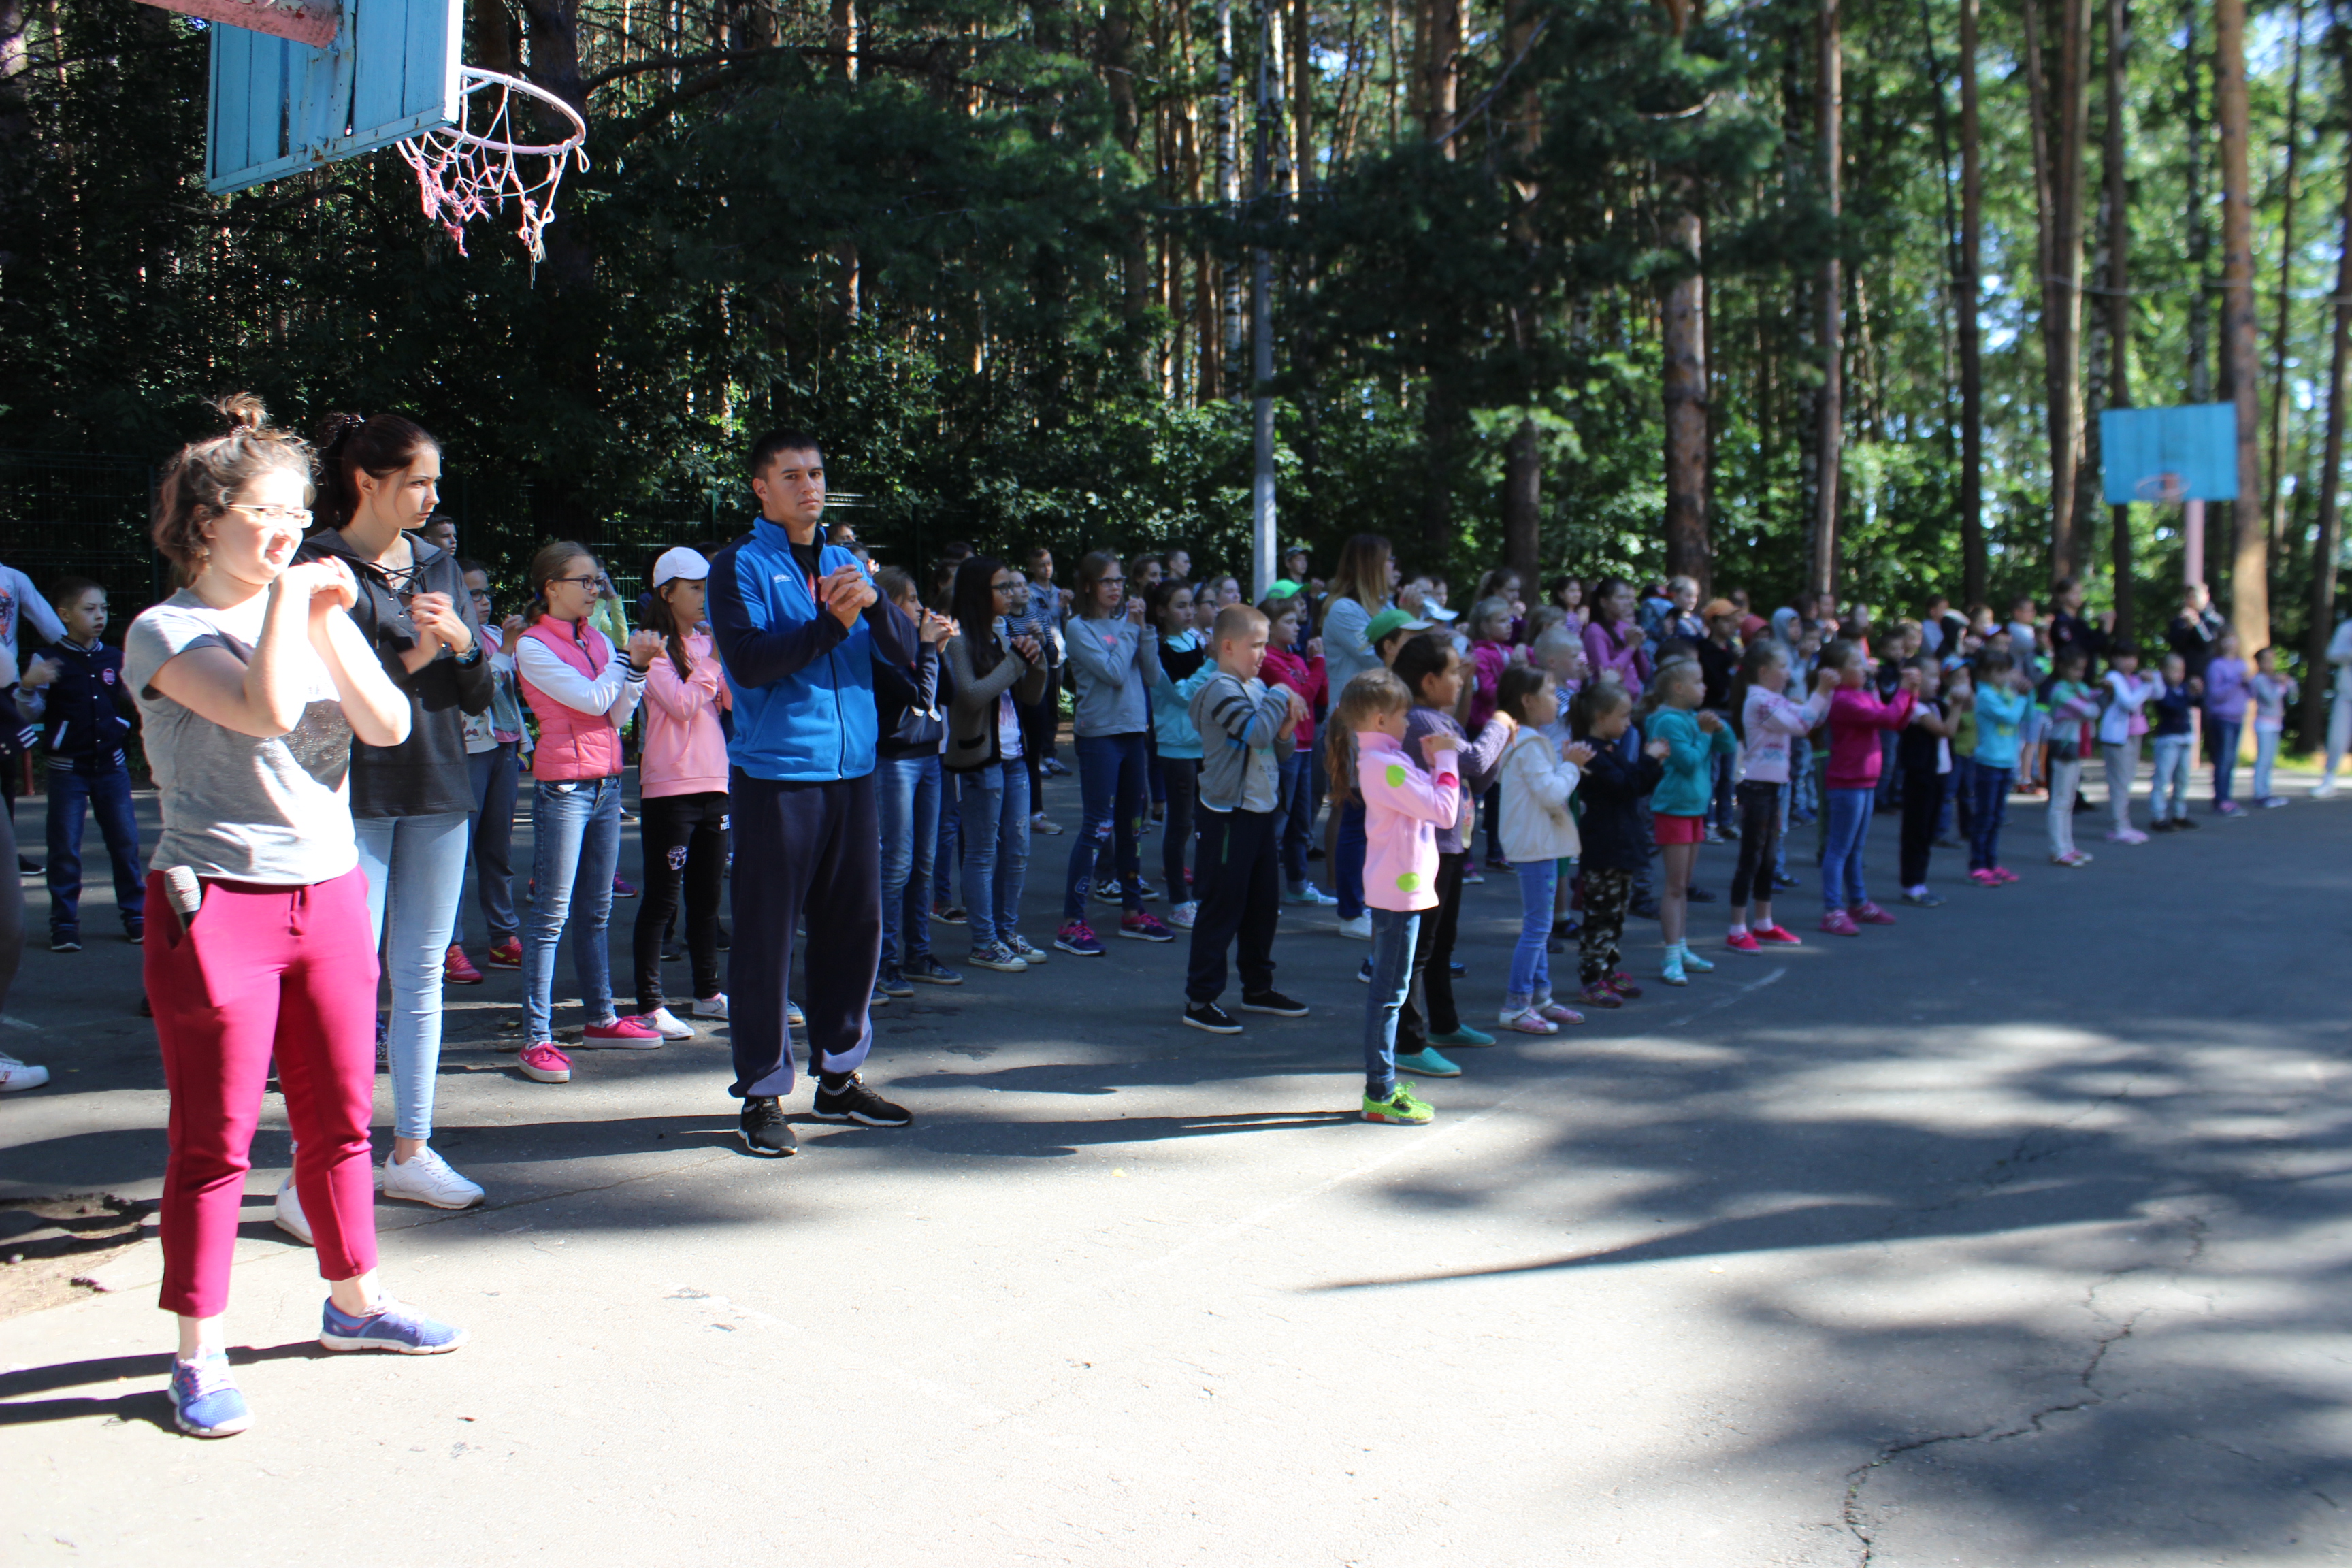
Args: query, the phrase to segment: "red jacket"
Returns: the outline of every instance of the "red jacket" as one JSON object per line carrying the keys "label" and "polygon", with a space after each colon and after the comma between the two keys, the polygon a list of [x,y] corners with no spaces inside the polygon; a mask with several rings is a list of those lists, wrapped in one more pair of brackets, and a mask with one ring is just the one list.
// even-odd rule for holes
{"label": "red jacket", "polygon": [[1891,700],[1883,701],[1866,689],[1840,688],[1832,697],[1828,722],[1831,728],[1830,753],[1823,787],[1833,789],[1873,788],[1880,779],[1882,758],[1878,731],[1902,729],[1909,721],[1916,702],[1912,692],[1899,690]]}
{"label": "red jacket", "polygon": [[1269,686],[1282,685],[1297,692],[1307,702],[1311,716],[1295,732],[1297,752],[1310,751],[1314,739],[1313,710],[1328,700],[1328,676],[1324,658],[1318,655],[1310,661],[1300,658],[1294,650],[1268,647],[1261,672],[1261,679]]}

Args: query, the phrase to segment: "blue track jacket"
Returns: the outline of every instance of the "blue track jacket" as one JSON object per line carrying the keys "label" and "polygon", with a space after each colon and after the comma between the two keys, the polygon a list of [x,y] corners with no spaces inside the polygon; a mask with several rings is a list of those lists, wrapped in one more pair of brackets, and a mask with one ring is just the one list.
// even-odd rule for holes
{"label": "blue track jacket", "polygon": [[[848,628],[823,609],[813,584],[793,557],[783,525],[763,520],[713,557],[707,607],[716,647],[732,693],[734,721],[728,748],[731,765],[752,778],[778,782],[827,782],[869,774],[875,767],[877,723],[872,663],[879,658],[912,668],[918,647],[915,626],[883,596]],[[821,575],[858,562],[848,550],[826,543],[818,556]]]}

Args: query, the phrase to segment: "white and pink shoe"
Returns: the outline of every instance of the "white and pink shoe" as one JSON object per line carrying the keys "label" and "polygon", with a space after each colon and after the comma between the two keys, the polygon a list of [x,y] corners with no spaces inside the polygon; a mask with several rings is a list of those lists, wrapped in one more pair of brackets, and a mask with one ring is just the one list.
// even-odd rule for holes
{"label": "white and pink shoe", "polygon": [[655,1022],[644,1016],[617,1016],[601,1023],[589,1025],[584,1028],[582,1044],[584,1048],[653,1049],[663,1045],[663,1033]]}

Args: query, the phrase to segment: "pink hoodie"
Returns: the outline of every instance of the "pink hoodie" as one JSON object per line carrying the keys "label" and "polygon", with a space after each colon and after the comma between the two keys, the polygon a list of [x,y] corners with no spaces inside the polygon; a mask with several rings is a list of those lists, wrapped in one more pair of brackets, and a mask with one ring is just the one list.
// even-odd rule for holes
{"label": "pink hoodie", "polygon": [[1356,733],[1358,785],[1364,803],[1367,846],[1364,871],[1365,902],[1371,907],[1402,913],[1434,908],[1440,903],[1434,885],[1440,863],[1435,836],[1439,826],[1451,826],[1456,809],[1459,777],[1456,752],[1451,744],[1438,752],[1432,775],[1409,761],[1400,742],[1380,731],[1367,730]]}
{"label": "pink hoodie", "polygon": [[667,652],[656,657],[646,675],[640,772],[642,797],[727,792],[729,765],[726,742],[717,715],[730,701],[709,637],[691,632],[685,638],[692,675],[682,680]]}

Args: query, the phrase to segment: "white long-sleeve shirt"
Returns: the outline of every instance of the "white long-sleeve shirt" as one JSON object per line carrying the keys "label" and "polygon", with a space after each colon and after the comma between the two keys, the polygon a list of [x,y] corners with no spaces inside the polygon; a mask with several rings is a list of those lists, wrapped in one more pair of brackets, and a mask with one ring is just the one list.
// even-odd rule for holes
{"label": "white long-sleeve shirt", "polygon": [[616,646],[604,669],[592,681],[534,637],[518,638],[514,658],[521,677],[541,692],[581,712],[604,715],[617,730],[625,728],[639,703],[645,689],[644,678]]}

